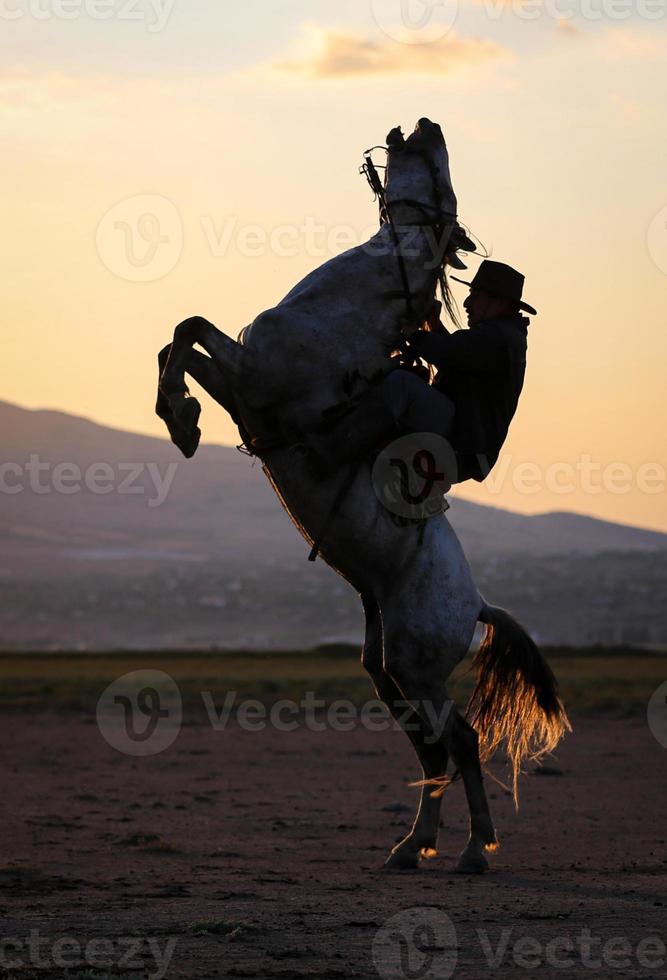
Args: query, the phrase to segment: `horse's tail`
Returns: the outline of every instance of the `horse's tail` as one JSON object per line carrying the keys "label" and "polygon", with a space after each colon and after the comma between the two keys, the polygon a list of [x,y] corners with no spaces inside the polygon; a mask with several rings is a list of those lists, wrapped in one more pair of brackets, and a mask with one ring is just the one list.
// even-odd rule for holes
{"label": "horse's tail", "polygon": [[486,605],[479,620],[487,624],[486,635],[473,661],[477,674],[476,685],[467,708],[468,721],[478,732],[481,760],[486,761],[503,744],[512,768],[514,802],[518,807],[518,780],[524,760],[536,760],[553,751],[562,737],[571,727],[559,695],[557,683],[552,671],[529,634],[508,612],[500,608]]}

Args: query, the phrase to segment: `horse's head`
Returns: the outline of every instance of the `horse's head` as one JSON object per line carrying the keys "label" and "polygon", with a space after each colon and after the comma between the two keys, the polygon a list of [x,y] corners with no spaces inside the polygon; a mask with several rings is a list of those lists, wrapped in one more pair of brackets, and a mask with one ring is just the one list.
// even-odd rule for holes
{"label": "horse's head", "polygon": [[448,256],[453,256],[457,248],[474,252],[475,246],[457,223],[457,200],[453,188],[450,174],[448,153],[441,126],[422,117],[411,135],[406,140],[399,126],[387,135],[387,168],[385,180],[385,195],[387,205],[398,224],[405,220],[450,230],[450,245],[446,249]]}

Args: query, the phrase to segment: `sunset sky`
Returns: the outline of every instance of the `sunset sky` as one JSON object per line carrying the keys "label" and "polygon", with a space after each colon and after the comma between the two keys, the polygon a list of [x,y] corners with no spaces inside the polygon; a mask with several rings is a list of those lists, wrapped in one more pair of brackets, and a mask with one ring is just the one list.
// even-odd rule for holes
{"label": "sunset sky", "polygon": [[[377,211],[358,169],[362,152],[399,123],[408,132],[423,114],[443,125],[461,217],[496,258],[526,272],[526,298],[541,311],[530,327],[528,372],[523,397],[493,485],[465,484],[459,496],[528,513],[566,509],[667,531],[665,374],[667,258],[667,0],[554,0],[549,4],[472,0],[445,0],[430,11],[417,0],[311,0],[298,2],[191,0],[1,0],[0,5],[4,339],[2,398],[27,407],[55,408],[142,433],[165,434],[153,411],[157,354],[180,319],[200,312],[232,336],[262,310],[274,305],[306,272],[370,233]],[[236,430],[221,410],[205,399],[202,421],[205,441],[238,442]]]}

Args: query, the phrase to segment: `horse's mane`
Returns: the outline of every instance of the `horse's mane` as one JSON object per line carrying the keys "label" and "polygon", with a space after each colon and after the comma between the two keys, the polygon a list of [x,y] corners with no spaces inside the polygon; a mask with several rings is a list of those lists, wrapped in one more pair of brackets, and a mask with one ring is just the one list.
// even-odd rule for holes
{"label": "horse's mane", "polygon": [[461,328],[460,316],[458,306],[452,292],[447,278],[446,265],[443,263],[438,272],[438,284],[443,304],[449,318],[457,329]]}

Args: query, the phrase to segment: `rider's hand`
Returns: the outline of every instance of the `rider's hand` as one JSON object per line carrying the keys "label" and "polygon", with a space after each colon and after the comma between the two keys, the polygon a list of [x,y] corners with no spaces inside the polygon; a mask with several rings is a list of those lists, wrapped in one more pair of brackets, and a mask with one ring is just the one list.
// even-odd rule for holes
{"label": "rider's hand", "polygon": [[416,323],[412,321],[407,321],[402,324],[401,329],[402,336],[409,338],[417,331],[424,328],[427,324],[436,330],[440,324],[440,319],[442,308],[442,303],[434,299],[429,309],[423,322]]}
{"label": "rider's hand", "polygon": [[401,326],[400,330],[402,335],[407,338],[411,337],[413,333],[422,328],[423,324],[412,321],[405,321]]}

